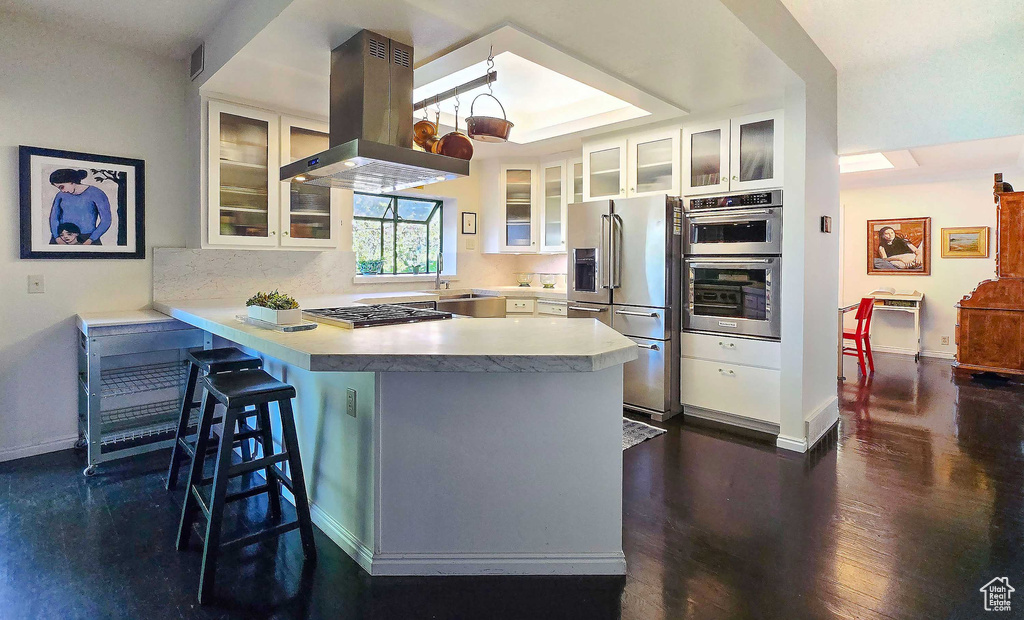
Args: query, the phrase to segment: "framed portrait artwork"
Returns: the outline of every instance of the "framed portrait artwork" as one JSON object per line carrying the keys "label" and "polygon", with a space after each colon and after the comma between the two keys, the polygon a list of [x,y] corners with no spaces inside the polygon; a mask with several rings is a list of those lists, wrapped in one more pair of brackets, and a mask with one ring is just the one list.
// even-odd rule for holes
{"label": "framed portrait artwork", "polygon": [[867,221],[867,274],[872,275],[930,275],[931,261],[930,247],[931,239],[930,218],[906,218],[902,219],[871,220]]}
{"label": "framed portrait artwork", "polygon": [[461,230],[462,234],[476,235],[477,231],[477,214],[473,212],[462,212],[462,223]]}
{"label": "framed portrait artwork", "polygon": [[989,236],[989,226],[976,227],[941,228],[941,258],[987,258],[989,254],[988,244]]}
{"label": "framed portrait artwork", "polygon": [[144,160],[133,159],[25,146],[19,146],[20,203],[20,257],[26,259],[145,259],[144,200]]}

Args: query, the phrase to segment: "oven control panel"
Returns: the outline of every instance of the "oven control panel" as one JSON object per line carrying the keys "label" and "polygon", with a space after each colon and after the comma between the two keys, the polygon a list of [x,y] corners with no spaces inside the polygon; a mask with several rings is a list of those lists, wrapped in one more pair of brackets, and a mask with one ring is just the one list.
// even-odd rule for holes
{"label": "oven control panel", "polygon": [[717,196],[712,196],[697,198],[693,198],[688,201],[688,212],[716,209],[731,209],[753,207],[782,207],[782,189],[765,191]]}

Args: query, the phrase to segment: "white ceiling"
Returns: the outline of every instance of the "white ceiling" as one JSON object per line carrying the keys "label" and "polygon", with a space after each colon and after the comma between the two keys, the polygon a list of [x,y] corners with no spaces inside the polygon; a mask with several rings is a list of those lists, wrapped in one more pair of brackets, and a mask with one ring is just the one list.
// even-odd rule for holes
{"label": "white ceiling", "polygon": [[718,0],[648,0],[640,11],[630,0],[519,0],[512,2],[471,0],[296,0],[207,82],[204,89],[263,102],[294,111],[323,117],[328,114],[328,84],[330,50],[364,27],[414,46],[417,67],[509,22],[583,62],[690,113],[718,110],[757,100],[781,99],[785,85],[796,79],[792,72]]}
{"label": "white ceiling", "polygon": [[[972,173],[980,170],[1012,173],[1024,170],[1024,135],[1012,136],[914,148],[885,154],[896,164],[896,169],[889,169],[842,174],[840,178],[842,188],[895,184],[949,177],[964,173]],[[909,156],[910,165],[899,162]]]}
{"label": "white ceiling", "polygon": [[1009,31],[1019,31],[1024,24],[1024,12],[1020,0],[870,0],[781,0],[791,13],[841,74],[844,69],[881,64],[902,63],[926,56],[936,50],[956,47],[964,42],[987,39]]}
{"label": "white ceiling", "polygon": [[88,38],[115,45],[121,45],[138,49],[160,56],[178,59],[187,57],[221,16],[236,0],[0,0],[0,10],[29,16],[44,22],[51,22]]}

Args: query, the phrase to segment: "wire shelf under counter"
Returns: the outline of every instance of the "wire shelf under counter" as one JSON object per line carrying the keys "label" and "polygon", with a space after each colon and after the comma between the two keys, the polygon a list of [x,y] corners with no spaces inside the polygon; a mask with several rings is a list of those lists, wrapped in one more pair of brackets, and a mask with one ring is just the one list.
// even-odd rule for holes
{"label": "wire shelf under counter", "polygon": [[101,374],[101,392],[104,397],[120,396],[164,389],[181,387],[185,378],[185,365],[180,361],[176,360],[169,362],[104,370]]}

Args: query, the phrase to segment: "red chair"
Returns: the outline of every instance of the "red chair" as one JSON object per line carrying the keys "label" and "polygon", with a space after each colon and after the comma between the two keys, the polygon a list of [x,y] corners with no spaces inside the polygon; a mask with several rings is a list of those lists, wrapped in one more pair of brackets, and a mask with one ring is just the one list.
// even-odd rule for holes
{"label": "red chair", "polygon": [[[864,376],[868,375],[868,367],[873,375],[874,369],[873,359],[869,337],[870,327],[874,305],[874,298],[866,297],[861,300],[856,313],[857,326],[854,332],[843,331],[843,339],[854,341],[855,347],[843,346],[843,354],[858,357],[860,371]],[[867,369],[865,363],[865,355],[867,360]]]}

